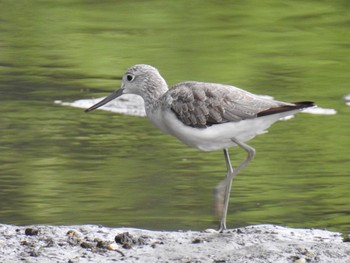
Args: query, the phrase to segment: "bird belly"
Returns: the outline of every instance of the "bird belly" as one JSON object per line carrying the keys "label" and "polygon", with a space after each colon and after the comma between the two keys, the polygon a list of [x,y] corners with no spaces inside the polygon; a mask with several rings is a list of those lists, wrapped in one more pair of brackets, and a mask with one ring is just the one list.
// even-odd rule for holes
{"label": "bird belly", "polygon": [[219,150],[237,145],[231,140],[233,139],[241,142],[245,142],[253,138],[257,135],[267,132],[266,129],[270,127],[275,122],[281,118],[293,114],[294,112],[270,115],[252,119],[248,119],[236,122],[232,122],[217,124],[204,128],[198,128],[185,125],[170,111],[162,113],[162,127],[157,126],[163,131],[172,135],[188,146],[196,148],[203,151],[210,151]]}

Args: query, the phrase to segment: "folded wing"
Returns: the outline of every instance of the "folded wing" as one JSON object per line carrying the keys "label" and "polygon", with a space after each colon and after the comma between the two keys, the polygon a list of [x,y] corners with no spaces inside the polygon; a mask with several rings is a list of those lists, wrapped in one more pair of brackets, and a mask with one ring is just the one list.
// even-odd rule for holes
{"label": "folded wing", "polygon": [[264,98],[241,89],[231,86],[219,84],[196,82],[184,82],[178,84],[173,87],[165,94],[166,98],[163,102],[163,107],[170,108],[181,121],[188,126],[204,128],[208,126],[229,122],[237,122],[246,119],[250,119],[277,113],[313,106],[313,102],[287,103]]}

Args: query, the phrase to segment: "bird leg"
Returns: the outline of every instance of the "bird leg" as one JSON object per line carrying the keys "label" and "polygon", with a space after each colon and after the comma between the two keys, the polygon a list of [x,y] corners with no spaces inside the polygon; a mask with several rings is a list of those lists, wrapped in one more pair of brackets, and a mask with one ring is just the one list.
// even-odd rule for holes
{"label": "bird leg", "polygon": [[215,211],[220,217],[220,225],[218,231],[221,232],[226,229],[226,219],[227,213],[230,194],[233,179],[240,171],[242,169],[254,158],[255,154],[255,149],[248,145],[242,142],[240,142],[234,139],[230,139],[235,143],[246,151],[248,154],[245,160],[241,162],[241,163],[237,168],[233,170],[230,160],[229,154],[227,148],[224,149],[224,153],[227,169],[226,178],[220,182],[215,189]]}
{"label": "bird leg", "polygon": [[223,149],[227,168],[227,172],[225,178],[215,189],[215,202],[214,206],[215,212],[217,215],[221,217],[221,221],[219,230],[220,232],[225,229],[226,229],[226,222],[227,208],[226,210],[223,208],[228,207],[228,200],[230,199],[225,196],[229,196],[232,184],[232,180],[228,181],[227,180],[232,172],[233,174],[233,169],[231,163],[228,150],[227,148]]}

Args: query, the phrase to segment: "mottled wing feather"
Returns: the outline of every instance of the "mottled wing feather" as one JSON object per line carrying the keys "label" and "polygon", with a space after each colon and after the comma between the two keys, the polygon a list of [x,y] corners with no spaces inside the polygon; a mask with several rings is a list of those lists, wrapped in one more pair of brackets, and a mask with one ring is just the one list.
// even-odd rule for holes
{"label": "mottled wing feather", "polygon": [[204,127],[227,122],[235,122],[246,119],[256,118],[260,112],[270,110],[268,109],[284,106],[294,106],[292,104],[266,99],[235,87],[219,84],[196,82],[184,82],[176,85],[165,94],[166,98],[163,107],[170,108],[182,122],[189,126],[196,127]]}

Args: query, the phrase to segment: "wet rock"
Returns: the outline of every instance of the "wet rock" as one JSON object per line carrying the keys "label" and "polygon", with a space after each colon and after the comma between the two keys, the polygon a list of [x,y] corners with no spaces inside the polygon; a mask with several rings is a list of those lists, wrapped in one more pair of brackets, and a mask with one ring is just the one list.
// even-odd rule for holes
{"label": "wet rock", "polygon": [[21,245],[26,246],[31,246],[31,244],[26,240],[22,240],[20,243]]}
{"label": "wet rock", "polygon": [[244,231],[242,229],[238,228],[238,230],[237,228],[235,232],[238,234],[244,234]]}
{"label": "wet rock", "polygon": [[48,238],[44,241],[46,242],[46,247],[54,247],[55,245],[54,239],[52,238]]}
{"label": "wet rock", "polygon": [[41,253],[37,250],[31,250],[29,253],[30,256],[33,257],[38,257],[40,254]]}
{"label": "wet rock", "polygon": [[82,234],[74,230],[69,230],[66,235],[70,238],[75,237],[80,237],[81,235]]}
{"label": "wet rock", "polygon": [[115,236],[115,241],[116,243],[124,245],[124,244],[129,243],[133,243],[133,237],[128,233],[130,232],[126,232],[119,234]]}
{"label": "wet rock", "polygon": [[94,248],[94,245],[91,243],[87,242],[83,242],[79,245],[83,248],[89,249]]}
{"label": "wet rock", "polygon": [[82,241],[81,234],[78,232],[73,230],[69,230],[66,234],[66,235],[68,238],[67,242],[69,242],[67,243],[73,246],[77,246],[80,245]]}
{"label": "wet rock", "polygon": [[157,245],[164,245],[164,242],[162,241],[157,241],[151,244],[151,246],[152,248],[156,248]]}
{"label": "wet rock", "polygon": [[124,243],[122,246],[122,248],[127,249],[131,249],[132,248],[131,244],[127,243]]}
{"label": "wet rock", "polygon": [[141,246],[147,244],[146,239],[147,241],[147,237],[146,236],[142,236],[137,238],[134,238],[129,232],[125,232],[115,236],[115,242],[122,245],[122,247],[126,249],[130,249],[133,245],[136,245]]}
{"label": "wet rock", "polygon": [[202,242],[203,241],[199,238],[195,238],[192,240],[192,244],[197,244]]}
{"label": "wet rock", "polygon": [[29,236],[33,236],[38,235],[39,232],[38,229],[30,228],[26,228],[25,231],[25,235]]}
{"label": "wet rock", "polygon": [[344,237],[343,240],[343,242],[350,242],[350,236],[346,237]]}
{"label": "wet rock", "polygon": [[96,247],[99,248],[107,249],[107,248],[111,243],[111,242],[99,240],[100,241],[97,241]]}

